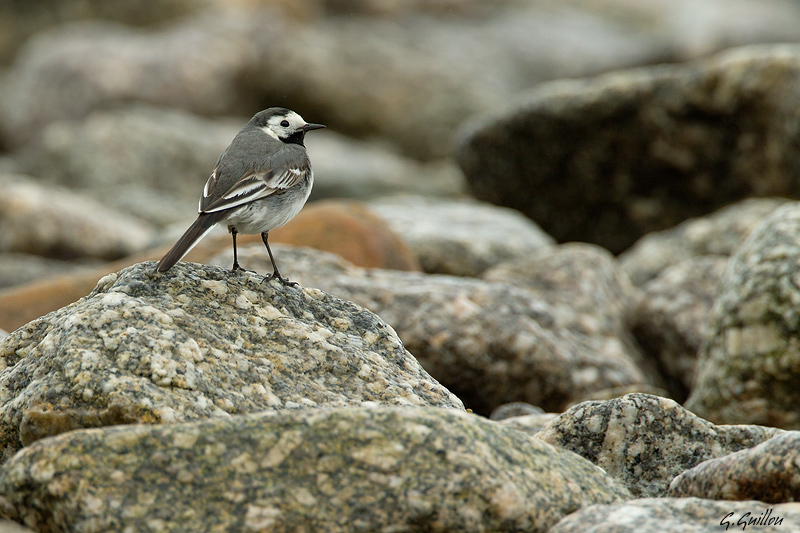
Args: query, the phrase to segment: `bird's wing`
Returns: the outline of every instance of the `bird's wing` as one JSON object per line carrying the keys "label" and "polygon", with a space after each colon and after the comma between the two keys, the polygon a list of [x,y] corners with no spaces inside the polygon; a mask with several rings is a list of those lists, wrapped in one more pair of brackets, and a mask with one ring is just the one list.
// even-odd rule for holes
{"label": "bird's wing", "polygon": [[218,183],[217,168],[212,174],[204,188],[203,195],[200,200],[199,211],[203,213],[209,213],[234,208],[280,192],[298,184],[309,174],[310,168],[307,162],[281,168],[278,172],[271,170],[251,171],[245,174],[220,196],[214,195],[215,189]]}

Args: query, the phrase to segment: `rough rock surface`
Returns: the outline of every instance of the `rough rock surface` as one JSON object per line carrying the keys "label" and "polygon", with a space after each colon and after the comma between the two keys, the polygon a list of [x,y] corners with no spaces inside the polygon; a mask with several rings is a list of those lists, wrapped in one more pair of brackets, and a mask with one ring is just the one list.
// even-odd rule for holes
{"label": "rough rock surface", "polygon": [[151,242],[152,228],[145,222],[119,213],[85,197],[62,188],[42,185],[28,176],[0,174],[0,187],[3,191],[0,201],[0,251],[19,252],[65,259],[88,257],[114,259],[131,254],[144,248]]}
{"label": "rough rock surface", "polygon": [[375,315],[357,306],[314,289],[287,288],[278,282],[263,283],[260,276],[182,262],[163,275],[156,275],[154,262],[144,262],[103,278],[89,296],[16,330],[0,344],[0,441],[5,459],[22,446],[40,438],[74,428],[136,422],[153,423],[224,417],[273,409],[374,404],[438,406],[463,410],[462,402],[429,376],[404,347],[392,329]]}
{"label": "rough rock surface", "polygon": [[725,502],[694,498],[651,498],[634,500],[618,504],[588,506],[568,516],[558,523],[549,533],[621,533],[626,532],[691,533],[712,533],[729,530],[734,531],[773,531],[783,533],[800,533],[800,504],[795,503],[776,505],[753,501],[741,502]]}
{"label": "rough rock surface", "polygon": [[716,426],[687,411],[672,400],[644,394],[631,394],[614,400],[585,402],[572,408],[551,422],[537,437],[547,442],[573,451],[595,463],[628,488],[635,497],[664,496],[672,478],[704,461],[757,445],[778,433],[780,429],[755,426]]}
{"label": "rough rock surface", "polygon": [[676,264],[663,270],[658,276],[642,285],[642,295],[631,313],[631,330],[638,343],[647,355],[658,360],[661,371],[667,378],[672,397],[680,401],[685,400],[693,380],[698,353],[703,343],[709,336],[709,323],[715,298],[728,261],[725,256],[699,256]]}
{"label": "rough rock surface", "polygon": [[584,241],[599,244],[618,254],[646,233],[669,228],[690,217],[702,215],[748,196],[800,196],[800,152],[794,149],[800,134],[800,45],[742,47],[696,63],[621,71],[590,79],[545,82],[500,110],[471,122],[460,134],[458,160],[476,197],[496,204],[517,208],[541,225],[556,241]]}
{"label": "rough rock surface", "polygon": [[721,290],[716,300],[710,327],[709,339],[700,352],[694,385],[685,407],[715,423],[730,424],[754,423],[791,429],[800,428],[800,390],[797,385],[800,374],[800,314],[798,310],[800,299],[800,203],[794,202],[778,208],[758,226],[731,259],[723,279]]}
{"label": "rough rock surface", "polygon": [[630,314],[638,299],[638,292],[632,285],[612,254],[598,246],[584,243],[571,243],[544,248],[526,256],[499,264],[485,271],[481,278],[490,281],[509,283],[530,292],[550,305],[559,315],[563,325],[581,337],[586,344],[594,347],[599,352],[608,352],[616,343],[619,349],[630,355],[647,374],[650,381],[661,385],[659,373],[651,360],[645,358],[631,336],[629,330]]}
{"label": "rough rock surface", "polygon": [[[574,399],[595,390],[648,382],[648,377],[638,363],[639,354],[630,350],[624,340],[603,331],[595,331],[604,341],[597,342],[571,322],[558,306],[515,285],[460,277],[385,270],[357,269],[333,255],[274,246],[273,250],[282,273],[304,286],[315,287],[357,303],[378,314],[397,331],[405,346],[433,376],[478,413],[488,415],[495,406],[514,401],[524,401],[558,413]],[[259,272],[271,272],[264,246],[240,247],[242,264]],[[229,253],[211,261],[229,267]],[[612,323],[614,319],[590,319],[588,325]],[[595,285],[587,282],[587,291],[595,290]]]}
{"label": "rough rock surface", "polygon": [[630,497],[627,491],[586,460],[476,416],[443,408],[370,408],[309,409],[258,414],[194,423],[120,427],[78,431],[34,443],[0,469],[0,507],[3,513],[44,533],[54,531],[162,530],[289,531],[520,531],[545,532],[565,515],[589,504],[616,502]]}
{"label": "rough rock surface", "polygon": [[659,272],[673,265],[696,257],[708,255],[729,257],[734,254],[750,232],[777,208],[790,200],[781,198],[749,198],[720,209],[706,216],[691,219],[667,230],[647,234],[619,256],[622,267],[636,285],[640,285],[657,276]]}
{"label": "rough rock surface", "polygon": [[671,482],[668,494],[673,497],[698,497],[725,500],[758,500],[763,502],[778,503],[800,501],[800,432],[790,431],[775,436],[752,448],[707,461],[679,475]]}
{"label": "rough rock surface", "polygon": [[373,200],[367,205],[386,221],[403,238],[418,257],[425,272],[475,277],[490,267],[502,262],[528,256],[554,243],[553,239],[546,234],[533,222],[518,212],[469,199],[438,199],[415,196],[400,196]]}

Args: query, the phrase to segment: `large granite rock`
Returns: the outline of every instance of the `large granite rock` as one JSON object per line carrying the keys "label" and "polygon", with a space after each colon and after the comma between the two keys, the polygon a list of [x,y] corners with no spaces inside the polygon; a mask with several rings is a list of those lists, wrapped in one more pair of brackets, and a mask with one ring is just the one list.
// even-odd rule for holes
{"label": "large granite rock", "polygon": [[672,228],[662,231],[646,234],[618,257],[622,267],[634,283],[639,286],[656,277],[662,270],[685,261],[704,256],[719,256],[728,257],[734,254],[751,231],[776,209],[790,200],[782,198],[748,198],[704,216],[690,219]]}
{"label": "large granite rock", "polygon": [[647,532],[670,533],[711,533],[732,530],[774,531],[784,533],[800,533],[800,503],[776,505],[753,501],[739,502],[723,502],[697,498],[650,498],[629,501],[618,504],[589,506],[570,515],[558,523],[549,533],[626,533]]}
{"label": "large granite rock", "polygon": [[[558,303],[511,284],[459,277],[384,270],[370,270],[355,268],[335,256],[275,246],[273,250],[282,273],[306,286],[313,286],[362,305],[379,315],[396,330],[408,349],[433,376],[461,398],[467,407],[487,416],[494,407],[513,401],[524,401],[554,412],[561,411],[574,400],[596,390],[627,385],[648,383],[648,376],[639,363],[639,353],[605,325],[617,323],[619,319],[603,316],[603,311],[613,315],[618,308],[616,303],[581,319],[578,312],[565,313]],[[270,272],[269,260],[263,245],[240,247],[239,255],[242,265],[260,272]],[[595,274],[586,274],[584,288],[587,294],[598,290]],[[212,259],[213,264],[230,267],[230,252]]]}
{"label": "large granite rock", "polygon": [[103,278],[89,296],[16,330],[0,344],[0,442],[4,459],[34,440],[71,429],[125,423],[152,423],[197,420],[263,411],[307,407],[375,404],[436,406],[463,409],[460,400],[429,376],[403,346],[393,330],[373,314],[357,306],[314,289],[287,288],[278,282],[264,284],[261,277],[182,262],[164,275],[156,275],[154,262],[145,262]]}
{"label": "large granite rock", "polygon": [[[584,243],[571,243],[547,247],[526,256],[499,264],[483,273],[482,278],[489,281],[510,283],[533,294],[550,305],[558,312],[563,325],[581,337],[587,345],[594,346],[598,353],[609,353],[615,347],[619,352],[629,354],[646,373],[650,383],[663,385],[661,376],[652,358],[645,357],[630,334],[631,312],[639,297],[638,291],[633,287],[613,255],[598,246]],[[585,398],[576,395],[572,401]],[[587,396],[599,391],[586,391]]]}
{"label": "large granite rock", "polygon": [[644,234],[663,229],[748,196],[800,196],[800,156],[794,148],[800,136],[800,98],[800,45],[782,45],[739,48],[697,63],[621,71],[596,78],[547,82],[493,113],[471,121],[461,132],[457,157],[472,191],[480,199],[521,210],[559,241],[587,241],[601,245],[618,254]]}
{"label": "large granite rock", "polygon": [[679,475],[671,482],[668,494],[673,497],[698,497],[725,500],[756,500],[772,503],[795,502],[800,501],[800,478],[797,474],[800,462],[800,432],[790,431],[775,436],[752,448],[707,461]]}
{"label": "large granite rock", "polygon": [[196,423],[120,427],[77,431],[33,444],[0,468],[0,506],[2,513],[43,533],[59,531],[159,530],[282,531],[520,531],[545,532],[567,514],[593,503],[611,503],[630,498],[629,493],[588,461],[485,419],[452,409],[375,407],[371,408],[310,409],[234,417]]}
{"label": "large granite rock", "polygon": [[800,275],[800,203],[794,202],[777,209],[756,228],[730,261],[714,306],[709,338],[700,352],[693,389],[686,403],[687,408],[712,421],[724,424],[754,423],[791,429],[800,428],[800,391],[796,385],[800,376],[800,315],[798,309],[800,294],[796,281]]}
{"label": "large granite rock", "polygon": [[397,234],[401,235],[417,256],[425,272],[467,276],[477,276],[490,267],[503,262],[532,255],[541,249],[554,244],[553,239],[546,234],[533,222],[514,210],[499,207],[469,199],[438,199],[419,196],[396,196],[370,201],[368,206],[388,222]]}
{"label": "large granite rock", "polygon": [[727,257],[716,255],[707,255],[689,259],[664,269],[659,275],[643,284],[640,299],[631,312],[631,332],[648,357],[656,359],[660,370],[665,376],[673,398],[682,402],[688,395],[694,377],[698,351],[709,336],[709,327],[714,301],[728,262]]}
{"label": "large granite rock", "polygon": [[644,394],[631,394],[613,400],[586,402],[573,407],[549,423],[548,427],[536,436],[546,442],[573,451],[595,463],[628,488],[635,497],[665,496],[673,477],[707,460],[754,446],[781,432],[779,429],[756,426],[716,426],[686,410],[672,400]]}

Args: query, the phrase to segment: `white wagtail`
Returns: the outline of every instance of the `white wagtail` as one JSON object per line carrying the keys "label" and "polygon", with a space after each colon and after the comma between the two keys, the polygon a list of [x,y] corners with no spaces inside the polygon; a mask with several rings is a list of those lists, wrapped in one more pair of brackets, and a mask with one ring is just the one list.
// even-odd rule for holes
{"label": "white wagtail", "polygon": [[238,263],[236,237],[238,233],[249,234],[260,233],[275,271],[266,279],[277,279],[287,285],[297,285],[281,276],[268,243],[269,231],[285,224],[301,210],[309,196],[313,182],[313,174],[304,144],[304,136],[307,131],[326,127],[320,124],[306,123],[300,115],[286,108],[274,107],[257,113],[240,131],[221,155],[203,190],[199,203],[199,216],[167,254],[160,260],[157,270],[164,273],[183,257],[218,223],[225,222],[233,238],[233,270],[244,270]]}

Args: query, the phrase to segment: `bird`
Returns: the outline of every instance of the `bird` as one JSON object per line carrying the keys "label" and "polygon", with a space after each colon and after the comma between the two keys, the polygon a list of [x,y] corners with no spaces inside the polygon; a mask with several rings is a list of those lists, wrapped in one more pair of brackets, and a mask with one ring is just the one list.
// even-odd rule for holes
{"label": "bird", "polygon": [[237,234],[260,234],[269,255],[274,272],[264,277],[266,281],[277,279],[285,285],[298,285],[281,276],[268,242],[269,231],[284,225],[300,211],[309,197],[314,179],[312,168],[304,143],[305,134],[309,131],[326,127],[322,124],[308,123],[297,113],[282,107],[271,107],[255,114],[237,134],[220,156],[203,189],[198,208],[198,217],[160,261],[157,267],[158,272],[166,272],[188,253],[216,224],[225,223],[233,239],[233,271],[246,270],[239,265],[236,241]]}

